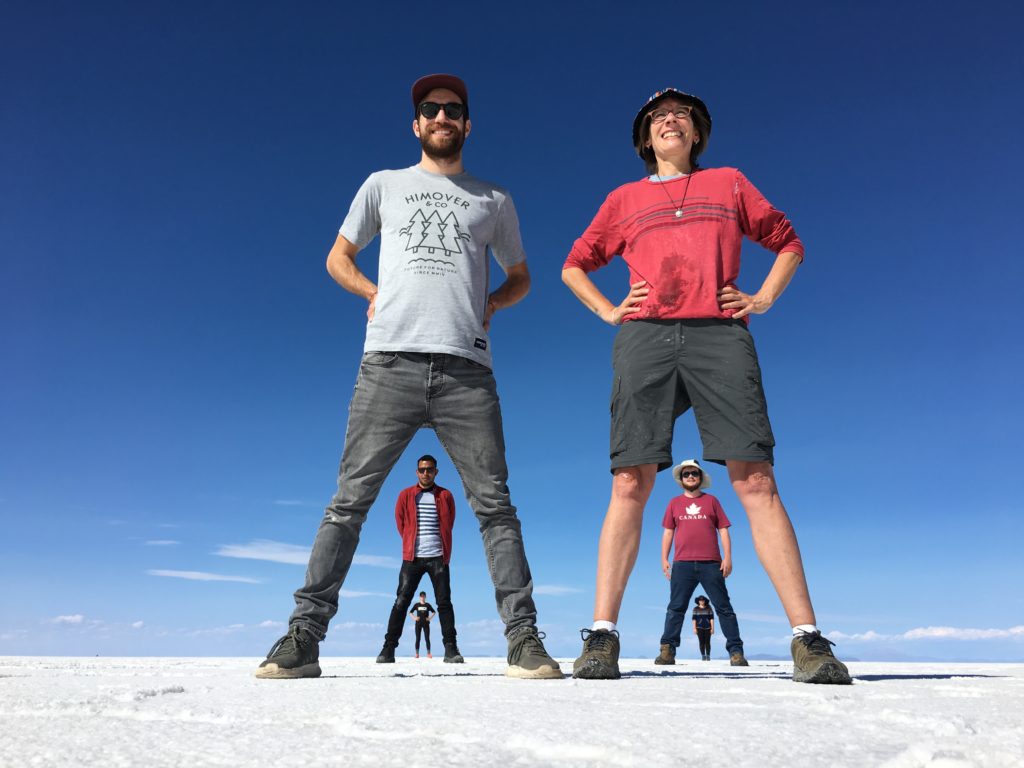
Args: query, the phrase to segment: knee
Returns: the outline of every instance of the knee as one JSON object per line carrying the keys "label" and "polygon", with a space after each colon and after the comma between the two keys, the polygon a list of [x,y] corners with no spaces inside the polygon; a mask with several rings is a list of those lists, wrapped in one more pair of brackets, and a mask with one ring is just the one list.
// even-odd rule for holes
{"label": "knee", "polygon": [[613,498],[620,501],[627,501],[641,504],[645,504],[653,488],[656,466],[651,464],[646,466],[620,468],[616,470],[613,476],[612,493]]}
{"label": "knee", "polygon": [[749,501],[767,500],[777,496],[778,492],[773,471],[771,465],[765,462],[737,462],[735,467],[731,462],[729,468],[730,479],[735,492],[741,501],[745,504]]}

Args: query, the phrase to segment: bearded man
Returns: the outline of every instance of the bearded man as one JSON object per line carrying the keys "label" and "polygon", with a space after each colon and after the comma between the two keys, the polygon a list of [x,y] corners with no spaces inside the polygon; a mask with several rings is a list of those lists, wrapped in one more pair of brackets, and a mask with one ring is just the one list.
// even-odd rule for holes
{"label": "bearded man", "polygon": [[[412,86],[413,132],[422,146],[418,165],[373,173],[359,189],[327,260],[328,273],[345,289],[368,301],[364,352],[350,408],[336,494],[326,508],[310,556],[305,583],[296,593],[288,632],[271,649],[255,676],[263,678],[319,677],[318,648],[338,607],[338,596],[356,550],[361,527],[389,472],[420,427],[433,429],[460,474],[469,503],[477,517],[508,646],[508,676],[520,678],[562,678],[559,666],[546,652],[537,629],[531,577],[516,511],[509,494],[501,413],[492,366],[488,332],[494,313],[523,299],[531,284],[514,205],[507,190],[464,172],[461,147],[471,131],[467,85],[454,75],[438,74],[422,77]],[[377,284],[356,267],[356,255],[379,233],[381,238]],[[501,287],[488,294],[488,249],[507,276]]]}

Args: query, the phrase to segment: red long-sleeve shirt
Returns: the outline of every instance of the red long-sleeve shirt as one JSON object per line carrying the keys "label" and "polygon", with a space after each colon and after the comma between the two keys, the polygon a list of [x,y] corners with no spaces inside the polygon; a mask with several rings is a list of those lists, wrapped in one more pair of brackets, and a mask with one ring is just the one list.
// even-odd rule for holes
{"label": "red long-sleeve shirt", "polygon": [[734,312],[721,310],[717,298],[718,289],[735,284],[739,275],[742,238],[746,236],[774,253],[793,252],[803,258],[804,248],[789,220],[771,205],[741,172],[734,168],[712,168],[664,182],[655,182],[645,179],[623,185],[610,193],[587,230],[576,240],[563,266],[590,272],[610,262],[615,255],[621,255],[629,267],[631,284],[645,279],[651,290],[638,312],[627,315],[626,319],[668,319],[729,318]]}
{"label": "red long-sleeve shirt", "polygon": [[452,531],[455,518],[455,502],[449,490],[435,484],[426,490],[416,484],[401,491],[396,502],[395,512],[396,526],[402,538],[403,546],[403,560],[412,561],[415,557],[418,522],[416,500],[417,494],[422,491],[435,494],[443,561],[449,563],[452,552]]}

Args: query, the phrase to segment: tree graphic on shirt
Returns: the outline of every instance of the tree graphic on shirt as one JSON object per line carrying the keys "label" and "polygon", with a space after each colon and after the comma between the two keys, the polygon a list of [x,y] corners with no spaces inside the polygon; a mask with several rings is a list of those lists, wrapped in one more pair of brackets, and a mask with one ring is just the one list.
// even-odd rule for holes
{"label": "tree graphic on shirt", "polygon": [[459,223],[453,212],[448,212],[443,216],[436,210],[432,211],[429,216],[425,216],[420,208],[410,218],[408,226],[400,230],[400,234],[407,235],[406,250],[418,254],[423,250],[430,255],[442,255],[449,256],[463,252],[459,241],[469,241],[469,234],[462,231]]}

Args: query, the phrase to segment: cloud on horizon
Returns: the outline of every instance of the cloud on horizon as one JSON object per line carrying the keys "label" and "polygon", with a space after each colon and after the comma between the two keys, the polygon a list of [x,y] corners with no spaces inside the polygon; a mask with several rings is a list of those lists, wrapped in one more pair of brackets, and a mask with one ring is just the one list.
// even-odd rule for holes
{"label": "cloud on horizon", "polygon": [[872,630],[862,633],[849,634],[837,631],[826,633],[829,638],[863,642],[884,641],[947,640],[1020,639],[1024,639],[1024,625],[1003,629],[989,629],[946,627],[941,626],[933,627],[915,628],[899,634],[886,634],[878,633]]}
{"label": "cloud on horizon", "polygon": [[216,574],[196,571],[162,570],[146,570],[147,574],[153,576],[176,578],[188,580],[215,582],[232,582],[252,584],[262,584],[260,580],[247,577]]}
{"label": "cloud on horizon", "polygon": [[54,617],[49,620],[50,623],[64,625],[81,625],[84,621],[85,617],[81,614],[76,614],[72,615],[63,615]]}
{"label": "cloud on horizon", "polygon": [[582,589],[568,586],[558,585],[538,585],[533,588],[533,593],[542,595],[557,596],[580,593],[583,591]]}
{"label": "cloud on horizon", "polygon": [[145,546],[172,546],[180,544],[180,542],[175,540],[149,540],[145,542]]}
{"label": "cloud on horizon", "polygon": [[[270,540],[258,539],[245,544],[231,544],[221,545],[213,554],[218,556],[245,559],[250,559],[304,566],[308,563],[310,547],[291,544]],[[400,561],[392,557],[355,554],[352,564],[379,567],[396,568],[400,566]]]}

